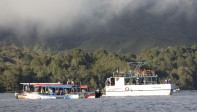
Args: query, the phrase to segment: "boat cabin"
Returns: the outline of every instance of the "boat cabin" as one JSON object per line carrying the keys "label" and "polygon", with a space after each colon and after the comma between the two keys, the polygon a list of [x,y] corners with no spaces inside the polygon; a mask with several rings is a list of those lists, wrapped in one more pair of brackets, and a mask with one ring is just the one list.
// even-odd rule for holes
{"label": "boat cabin", "polygon": [[23,85],[23,87],[22,91],[25,92],[37,92],[41,94],[53,94],[57,95],[70,94],[77,92],[81,92],[83,90],[88,91],[89,89],[90,88],[86,85],[67,85],[60,83],[19,83]]}
{"label": "boat cabin", "polygon": [[126,85],[144,85],[153,84],[157,84],[158,76],[153,73],[155,73],[154,71],[150,72],[147,72],[148,73],[150,74],[146,74],[146,72],[144,72],[142,73],[144,74],[138,74],[140,73],[133,74],[133,72],[131,71],[128,72],[117,72],[119,73],[115,72],[113,73],[113,77],[107,78],[106,82],[106,86],[118,86],[123,85],[121,86]]}

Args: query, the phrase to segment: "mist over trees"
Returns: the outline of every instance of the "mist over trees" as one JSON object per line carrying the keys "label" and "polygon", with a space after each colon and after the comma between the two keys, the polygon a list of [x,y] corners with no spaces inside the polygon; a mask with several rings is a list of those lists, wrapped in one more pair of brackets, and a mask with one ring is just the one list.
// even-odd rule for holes
{"label": "mist over trees", "polygon": [[159,82],[163,83],[166,78],[170,78],[172,82],[177,84],[181,89],[197,89],[197,44],[190,47],[174,47],[170,46],[166,48],[161,48],[157,47],[145,49],[143,52],[137,55],[130,53],[124,54],[120,54],[116,52],[108,51],[104,49],[98,49],[92,52],[87,52],[81,49],[74,48],[74,49],[56,52],[46,47],[42,46],[36,46],[31,48],[21,47],[14,46],[7,47],[0,47],[0,92],[12,92],[17,91],[21,88],[19,83],[24,82],[59,82],[66,83],[67,79],[72,79],[75,83],[79,82],[83,84],[88,84],[92,90],[99,88],[103,88],[106,78],[112,76],[112,74],[118,67],[121,70],[126,70],[130,68],[127,62],[132,61],[144,61],[148,63],[146,67],[156,70],[156,73],[159,77]]}
{"label": "mist over trees", "polygon": [[47,0],[38,1],[32,0],[1,0],[0,7],[0,46],[5,45],[12,45],[12,44],[24,46],[33,46],[38,43],[43,43],[52,49],[69,50],[73,48],[78,48],[90,51],[94,51],[99,48],[104,48],[109,51],[116,51],[138,53],[144,48],[158,46],[164,47],[178,45],[191,45],[197,43],[197,12],[196,14],[197,6],[197,0],[123,0],[94,1],[90,0],[80,1],[71,1],[57,0],[59,1]]}

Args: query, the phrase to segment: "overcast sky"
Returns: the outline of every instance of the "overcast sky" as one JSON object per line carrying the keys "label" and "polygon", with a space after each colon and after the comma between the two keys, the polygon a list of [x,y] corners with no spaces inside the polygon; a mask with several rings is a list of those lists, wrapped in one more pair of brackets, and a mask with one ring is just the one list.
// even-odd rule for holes
{"label": "overcast sky", "polygon": [[175,16],[183,13],[188,20],[193,19],[194,14],[196,17],[196,0],[96,0],[38,0],[0,0],[0,29],[11,29],[17,34],[24,34],[30,31],[35,28],[38,34],[43,34],[43,33],[56,31],[59,29],[63,28],[65,32],[72,31],[72,28],[77,26],[86,22],[87,24],[82,27],[89,29],[99,26],[106,25],[113,19],[122,15],[125,11],[129,11],[131,13],[141,8],[145,9],[145,13],[150,13],[150,15],[161,15],[166,13],[173,9],[177,10],[173,15]]}

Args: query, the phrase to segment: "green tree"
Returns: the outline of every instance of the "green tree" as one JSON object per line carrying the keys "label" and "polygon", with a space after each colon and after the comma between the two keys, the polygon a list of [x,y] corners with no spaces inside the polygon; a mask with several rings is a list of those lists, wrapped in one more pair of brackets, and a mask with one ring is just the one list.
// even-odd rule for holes
{"label": "green tree", "polygon": [[93,77],[90,79],[90,88],[93,90],[97,89],[97,85]]}
{"label": "green tree", "polygon": [[2,85],[6,92],[12,92],[17,90],[18,88],[18,79],[17,75],[12,72],[8,70],[5,70],[1,76],[0,77],[1,80],[0,81]]}

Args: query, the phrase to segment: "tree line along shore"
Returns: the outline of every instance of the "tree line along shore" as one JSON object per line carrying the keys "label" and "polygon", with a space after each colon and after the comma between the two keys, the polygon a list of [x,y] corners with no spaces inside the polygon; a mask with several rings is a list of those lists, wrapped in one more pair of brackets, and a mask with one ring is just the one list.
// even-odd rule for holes
{"label": "tree line along shore", "polygon": [[165,79],[169,79],[170,77],[172,83],[174,83],[182,89],[197,89],[197,45],[193,45],[188,47],[184,46],[171,46],[164,48],[156,47],[144,49],[142,53],[136,54],[132,54],[131,52],[125,53],[120,53],[112,51],[108,51],[104,49],[98,49],[94,51],[90,52],[78,48],[74,48],[70,50],[58,51],[52,50],[45,47],[40,46],[36,46],[31,48],[27,47],[20,47],[12,45],[7,47],[0,47],[0,92],[11,92],[20,91],[21,88],[20,85],[21,82],[59,82],[65,83],[68,79],[72,80],[76,83],[87,84],[92,91],[98,88],[104,88],[106,78],[112,76],[114,71],[118,68],[121,70],[128,70],[131,66],[126,63],[129,62],[135,62],[142,61],[148,63],[143,67],[146,69],[153,69],[158,76],[159,77],[158,82],[163,83]]}

